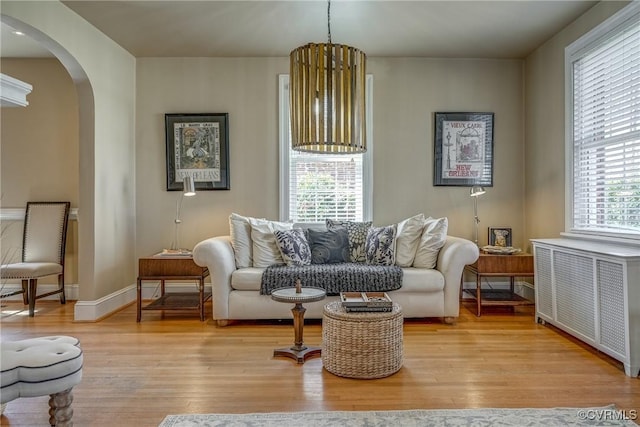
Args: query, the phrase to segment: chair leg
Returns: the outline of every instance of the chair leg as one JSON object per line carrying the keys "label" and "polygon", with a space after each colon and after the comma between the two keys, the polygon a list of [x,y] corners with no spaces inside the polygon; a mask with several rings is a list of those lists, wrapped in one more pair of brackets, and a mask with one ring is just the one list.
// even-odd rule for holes
{"label": "chair leg", "polygon": [[26,280],[22,280],[22,292],[23,302],[26,306],[28,303],[28,281]]}
{"label": "chair leg", "polygon": [[72,417],[73,415],[73,410],[71,407],[73,400],[72,387],[64,391],[50,395],[49,404],[49,416],[50,414],[49,422],[51,426],[62,427],[73,427]]}
{"label": "chair leg", "polygon": [[58,282],[60,293],[60,303],[62,304],[66,304],[66,298],[64,286],[64,273],[62,273],[62,274],[58,276]]}
{"label": "chair leg", "polygon": [[29,307],[29,317],[34,317],[37,286],[37,279],[29,279],[28,301]]}

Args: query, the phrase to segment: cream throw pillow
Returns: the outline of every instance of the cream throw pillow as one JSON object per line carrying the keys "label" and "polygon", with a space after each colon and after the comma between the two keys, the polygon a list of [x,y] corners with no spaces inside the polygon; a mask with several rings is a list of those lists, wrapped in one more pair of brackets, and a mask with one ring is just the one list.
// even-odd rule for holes
{"label": "cream throw pillow", "polygon": [[424,222],[424,226],[422,234],[415,258],[413,262],[413,267],[433,269],[436,265],[439,252],[446,240],[448,227],[448,219],[445,217],[439,219],[427,218]]}
{"label": "cream throw pillow", "polygon": [[285,263],[283,259],[274,234],[275,230],[285,231],[293,229],[293,223],[284,223],[280,222],[259,220],[250,218],[251,232],[251,237],[253,244],[253,267],[267,267],[271,265]]}
{"label": "cream throw pillow", "polygon": [[253,258],[252,254],[253,250],[253,243],[251,237],[251,229],[250,220],[268,222],[264,219],[259,219],[242,216],[233,212],[229,218],[230,233],[232,246],[234,251],[234,255],[236,264],[236,268],[245,268],[253,266]]}
{"label": "cream throw pillow", "polygon": [[414,261],[423,230],[425,218],[423,214],[421,213],[398,223],[397,230],[395,257],[395,264],[401,267],[411,267]]}

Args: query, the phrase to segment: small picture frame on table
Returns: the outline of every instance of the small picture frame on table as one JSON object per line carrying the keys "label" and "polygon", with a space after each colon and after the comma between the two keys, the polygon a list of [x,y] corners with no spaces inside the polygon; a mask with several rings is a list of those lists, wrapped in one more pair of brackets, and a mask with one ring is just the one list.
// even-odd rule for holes
{"label": "small picture frame on table", "polygon": [[508,227],[488,227],[488,238],[489,246],[508,247],[512,247],[512,229]]}
{"label": "small picture frame on table", "polygon": [[167,182],[167,191],[182,191],[184,176],[192,176],[194,181],[196,190],[229,190],[229,146],[228,113],[180,113],[178,114],[165,114],[166,152]]}

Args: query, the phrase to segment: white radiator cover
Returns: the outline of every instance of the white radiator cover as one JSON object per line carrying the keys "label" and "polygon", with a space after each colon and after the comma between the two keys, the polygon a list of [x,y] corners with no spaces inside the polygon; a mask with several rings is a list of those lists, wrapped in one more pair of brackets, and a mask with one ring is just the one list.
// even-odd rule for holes
{"label": "white radiator cover", "polygon": [[548,322],[598,349],[623,363],[626,375],[636,378],[640,372],[640,247],[610,244],[570,238],[552,239],[533,239],[535,286],[536,321]]}

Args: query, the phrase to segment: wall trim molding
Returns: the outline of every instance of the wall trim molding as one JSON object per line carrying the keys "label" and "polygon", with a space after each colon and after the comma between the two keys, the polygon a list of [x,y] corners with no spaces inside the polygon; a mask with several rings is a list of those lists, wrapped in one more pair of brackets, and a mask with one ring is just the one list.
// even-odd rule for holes
{"label": "wall trim molding", "polygon": [[29,103],[26,98],[31,92],[34,87],[30,84],[5,74],[0,73],[0,84],[1,88],[0,93],[0,105],[3,107],[25,107],[29,105]]}
{"label": "wall trim molding", "polygon": [[[24,221],[26,214],[26,208],[0,208],[0,220],[5,221]],[[69,220],[78,220],[78,208],[71,208],[69,214]]]}
{"label": "wall trim molding", "polygon": [[[132,284],[120,290],[94,301],[77,301],[75,305],[74,316],[74,321],[97,322],[137,301],[137,292],[136,285]],[[166,283],[166,292],[197,292],[197,287],[192,283],[172,282],[174,283]],[[142,288],[142,296],[143,300],[149,300],[159,297],[159,282],[157,283],[143,283]],[[205,288],[210,287],[210,284],[205,283]],[[148,301],[142,302],[147,305]]]}
{"label": "wall trim molding", "polygon": [[136,300],[136,285],[130,285],[120,290],[93,301],[77,301],[74,308],[74,321],[81,321],[96,322],[122,309]]}

